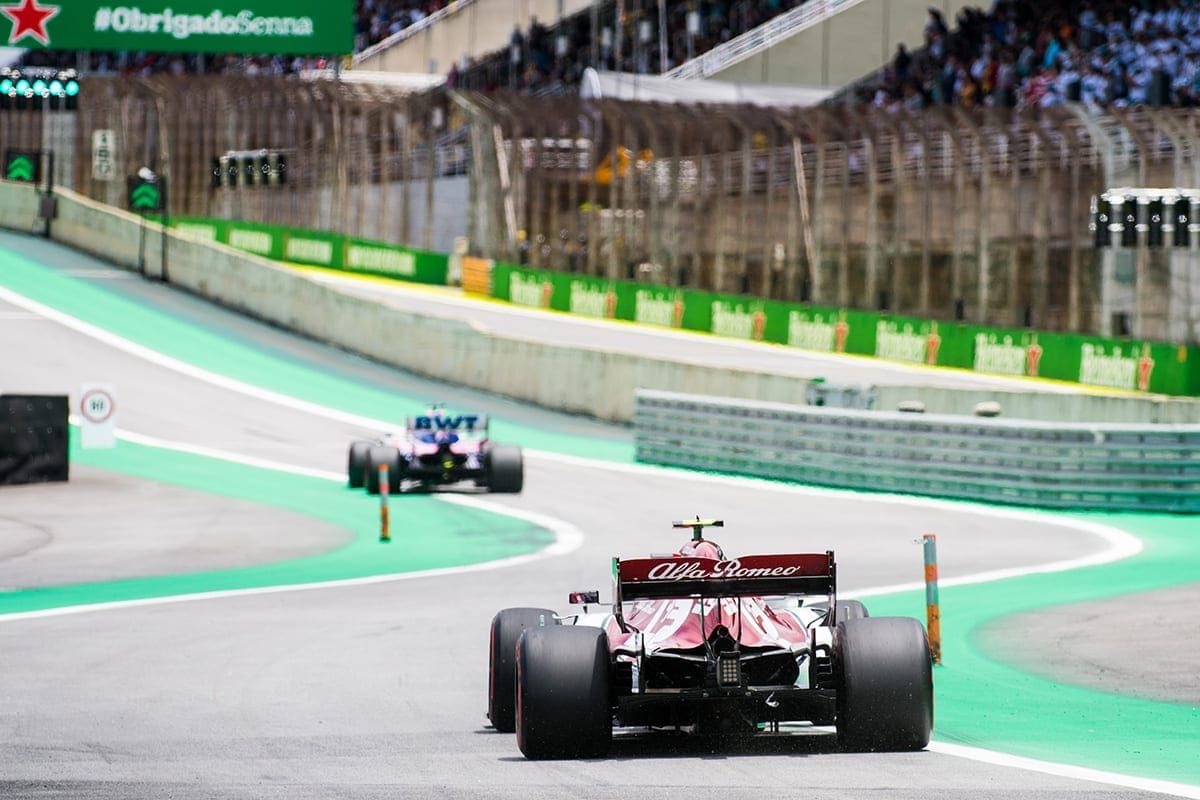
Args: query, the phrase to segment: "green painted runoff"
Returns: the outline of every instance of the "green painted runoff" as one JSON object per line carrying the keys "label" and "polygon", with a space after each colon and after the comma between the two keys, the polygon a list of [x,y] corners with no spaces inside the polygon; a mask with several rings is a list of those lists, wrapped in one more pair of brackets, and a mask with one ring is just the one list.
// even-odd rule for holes
{"label": "green painted runoff", "polygon": [[341,580],[474,564],[535,552],[554,542],[554,535],[537,525],[507,516],[440,501],[431,496],[407,495],[393,499],[390,505],[392,546],[379,544],[379,500],[360,490],[351,490],[341,482],[292,474],[123,441],[111,450],[79,449],[73,429],[71,461],[148,480],[166,482],[205,493],[276,506],[348,529],[354,535],[349,543],[327,553],[271,564],[199,573],[0,592],[0,614],[41,610],[69,605],[101,603],[195,593]]}
{"label": "green painted runoff", "polygon": [[[1138,556],[1110,564],[1061,573],[1033,575],[983,584],[940,589],[943,665],[935,668],[935,739],[1041,759],[1150,778],[1200,785],[1200,707],[1139,699],[1046,680],[985,657],[973,640],[974,633],[987,623],[1010,614],[1192,583],[1200,573],[1200,549],[1196,545],[1196,520],[1185,516],[1117,514],[1074,514],[1134,533],[1146,544]],[[873,616],[904,615],[925,619],[924,592],[912,592],[866,599]],[[1129,630],[1128,647],[1110,654],[1113,659],[1138,659],[1138,632]],[[1156,624],[1148,607],[1146,625]]]}
{"label": "green painted runoff", "polygon": [[[408,396],[368,386],[275,355],[148,307],[104,286],[59,273],[11,251],[0,251],[0,285],[35,301],[162,354],[216,374],[319,405],[368,417],[402,422],[405,415],[419,412],[431,398]],[[585,436],[555,434],[490,415],[490,434],[499,441],[518,442],[526,449],[541,449],[607,460],[630,462],[633,458],[632,443]]]}

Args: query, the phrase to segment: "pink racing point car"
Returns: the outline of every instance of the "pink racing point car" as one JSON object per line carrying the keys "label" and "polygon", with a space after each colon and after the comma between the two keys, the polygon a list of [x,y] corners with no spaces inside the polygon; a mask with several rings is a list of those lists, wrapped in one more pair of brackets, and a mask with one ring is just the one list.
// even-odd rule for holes
{"label": "pink racing point car", "polygon": [[435,407],[428,414],[407,418],[404,434],[387,434],[375,441],[359,440],[350,445],[348,457],[348,485],[353,488],[365,487],[370,494],[380,492],[380,465],[387,465],[388,492],[394,493],[467,483],[492,492],[519,493],[523,486],[523,456],[519,447],[495,444],[488,435],[488,419],[481,415],[451,415]]}
{"label": "pink racing point car", "polygon": [[572,593],[570,602],[583,605],[583,613],[561,616],[547,609],[513,608],[498,612],[491,625],[488,715],[496,731],[516,732],[518,747],[530,759],[598,757],[608,752],[614,732],[673,730],[723,738],[781,733],[781,725],[835,726],[838,744],[847,750],[916,751],[928,745],[933,725],[932,661],[924,626],[912,617],[871,618],[860,601],[837,601],[834,552],[761,555],[727,558],[716,544],[703,538],[704,528],[724,525],[720,520],[697,520],[674,523],[693,530],[693,539],[673,555],[613,561],[614,596],[611,608],[592,614],[587,607],[598,602],[598,591]]}

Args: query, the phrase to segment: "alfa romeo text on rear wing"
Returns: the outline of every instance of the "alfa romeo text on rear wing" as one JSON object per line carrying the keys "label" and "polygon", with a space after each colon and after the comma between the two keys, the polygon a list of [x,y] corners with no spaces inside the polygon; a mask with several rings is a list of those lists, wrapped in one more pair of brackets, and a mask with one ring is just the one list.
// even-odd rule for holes
{"label": "alfa romeo text on rear wing", "polygon": [[823,553],[754,555],[720,561],[712,559],[689,557],[663,557],[622,560],[613,558],[614,592],[617,609],[622,602],[641,599],[751,595],[833,595],[836,590],[836,566],[833,551]]}

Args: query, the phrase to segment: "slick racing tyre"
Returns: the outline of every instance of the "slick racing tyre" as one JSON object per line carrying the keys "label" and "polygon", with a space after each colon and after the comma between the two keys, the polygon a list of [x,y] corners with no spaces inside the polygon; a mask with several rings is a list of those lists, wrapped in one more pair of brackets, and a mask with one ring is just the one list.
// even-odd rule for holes
{"label": "slick racing tyre", "polygon": [[925,630],[916,619],[901,617],[849,619],[838,624],[835,652],[838,659],[836,670],[840,677],[837,693],[837,715],[836,724],[839,746],[852,751],[901,751],[920,750],[929,743],[933,724],[932,662]]}
{"label": "slick racing tyre", "polygon": [[835,625],[849,619],[858,619],[867,618],[870,616],[865,606],[862,602],[855,600],[845,600],[836,602],[836,616]]}
{"label": "slick racing tyre", "polygon": [[501,493],[518,493],[522,491],[523,485],[523,456],[519,447],[508,445],[498,445],[491,448],[488,454],[488,486],[492,492]]}
{"label": "slick racing tyre", "polygon": [[605,632],[589,625],[528,628],[517,643],[517,699],[516,730],[518,747],[528,759],[589,758],[605,756],[610,748],[612,735],[612,709],[609,694],[609,647]]}
{"label": "slick racing tyre", "polygon": [[364,484],[364,472],[368,452],[373,445],[371,441],[360,440],[352,443],[349,448],[347,473],[348,477],[348,484],[350,488],[362,488]]}
{"label": "slick racing tyre", "polygon": [[490,640],[488,717],[496,731],[510,733],[515,730],[516,672],[516,643],[525,629],[559,624],[552,610],[538,608],[512,608],[502,610],[496,614],[491,623]]}
{"label": "slick racing tyre", "polygon": [[368,450],[364,468],[364,480],[368,494],[376,495],[380,493],[379,466],[386,463],[388,469],[388,490],[391,495],[399,493],[403,476],[403,463],[398,449],[385,446],[373,446]]}

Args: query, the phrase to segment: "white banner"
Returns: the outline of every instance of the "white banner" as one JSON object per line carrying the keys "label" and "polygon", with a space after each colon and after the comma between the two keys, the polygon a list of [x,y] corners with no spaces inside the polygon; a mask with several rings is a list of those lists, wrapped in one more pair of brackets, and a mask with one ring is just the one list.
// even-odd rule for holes
{"label": "white banner", "polygon": [[117,175],[115,160],[115,132],[110,129],[98,129],[93,132],[93,179],[100,181],[111,181],[116,179]]}

